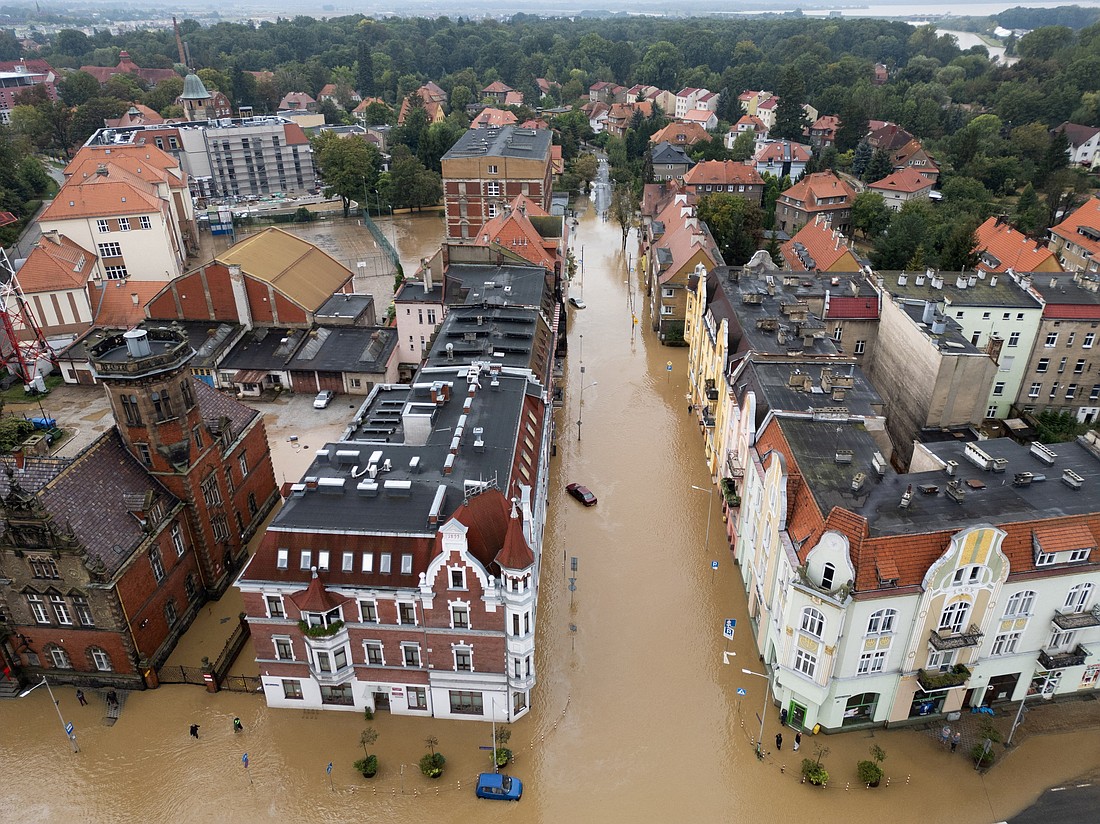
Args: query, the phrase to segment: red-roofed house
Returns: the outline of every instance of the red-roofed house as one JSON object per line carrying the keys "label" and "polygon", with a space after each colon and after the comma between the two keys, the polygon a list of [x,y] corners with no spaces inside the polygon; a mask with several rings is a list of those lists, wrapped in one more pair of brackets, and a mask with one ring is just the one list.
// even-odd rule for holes
{"label": "red-roofed house", "polygon": [[565,270],[565,256],[568,245],[568,224],[562,216],[551,216],[534,201],[523,195],[518,195],[495,217],[491,218],[478,232],[473,245],[487,246],[503,254],[545,268],[551,272]]}
{"label": "red-roofed house", "polygon": [[490,99],[501,105],[506,105],[508,94],[514,91],[513,89],[500,81],[495,81],[481,90],[482,99]]}
{"label": "red-roofed house", "polygon": [[1100,161],[1100,128],[1075,124],[1067,121],[1052,130],[1052,134],[1064,133],[1068,141],[1067,154],[1071,164],[1093,167]]}
{"label": "red-roofed house", "polygon": [[743,115],[730,129],[726,136],[725,147],[732,150],[735,140],[743,133],[750,132],[754,135],[754,142],[758,145],[768,137],[768,129],[761,119],[753,115]]}
{"label": "red-roofed house", "polygon": [[556,81],[552,81],[542,77],[534,79],[540,94],[540,98],[544,98],[548,96],[552,93],[560,90],[561,84]]}
{"label": "red-roofed house", "polygon": [[989,217],[975,232],[976,240],[975,250],[981,257],[977,269],[990,273],[1002,273],[1011,270],[1018,272],[1063,272],[1056,256],[1052,251],[1013,227],[1003,216]]}
{"label": "red-roofed house", "polygon": [[833,228],[846,233],[850,231],[851,207],[855,192],[851,185],[831,172],[821,172],[807,175],[792,187],[782,193],[776,203],[776,227],[782,231],[789,231],[806,224],[819,215],[828,221]]}
{"label": "red-roofed house", "polygon": [[278,109],[282,111],[301,111],[316,112],[318,108],[317,101],[307,93],[294,91],[286,93],[278,104]]}
{"label": "red-roofed house", "polygon": [[757,205],[763,201],[764,180],[751,164],[713,160],[698,163],[684,173],[683,178],[684,187],[696,198],[715,193],[723,193],[736,194]]}
{"label": "red-roofed house", "polygon": [[120,118],[104,118],[104,126],[108,128],[123,128],[142,125],[163,123],[164,119],[154,110],[142,104],[134,103]]}
{"label": "red-roofed house", "polygon": [[809,141],[816,149],[820,150],[835,145],[836,135],[840,125],[839,117],[832,115],[823,115],[816,119],[803,133],[809,137]]}
{"label": "red-roofed house", "polygon": [[618,87],[613,83],[606,81],[598,81],[589,86],[589,102],[595,103],[598,102],[610,105],[615,99],[615,91]]}
{"label": "red-roofed house", "polygon": [[1094,196],[1069,215],[1059,224],[1049,229],[1050,238],[1049,247],[1058,257],[1063,267],[1068,271],[1081,271],[1096,272],[1100,271],[1100,198]]}
{"label": "red-roofed house", "polygon": [[664,142],[684,148],[692,146],[701,141],[711,140],[711,136],[703,127],[696,123],[672,122],[659,130],[651,136],[650,142],[654,145]]}
{"label": "red-roofed house", "polygon": [[827,272],[857,272],[862,268],[846,242],[846,238],[839,231],[832,229],[824,219],[819,216],[805,226],[780,248],[788,269],[794,271]]}
{"label": "red-roofed house", "polygon": [[718,119],[716,114],[712,111],[701,109],[691,109],[680,118],[680,122],[697,124],[707,131],[712,131],[718,127]]}
{"label": "red-roofed house", "polygon": [[482,110],[471,122],[470,129],[491,128],[499,128],[504,126],[515,125],[518,121],[516,115],[510,111],[490,107]]}
{"label": "red-roofed house", "polygon": [[166,79],[177,78],[181,75],[171,68],[164,69],[142,68],[135,64],[126,50],[119,52],[119,62],[116,67],[82,66],[79,70],[92,75],[102,84],[106,83],[112,77],[119,74],[130,74],[139,78],[152,88],[158,83]]}
{"label": "red-roofed house", "polygon": [[768,173],[780,179],[787,176],[794,180],[803,174],[812,156],[811,147],[786,140],[763,140],[756,143],[757,148],[753,160],[757,170],[761,174]]}
{"label": "red-roofed house", "polygon": [[922,146],[916,139],[912,139],[900,147],[892,151],[891,160],[894,170],[900,170],[910,168],[916,169],[934,181],[938,178],[939,169],[934,159]]}
{"label": "red-roofed house", "polygon": [[895,211],[900,211],[903,205],[911,200],[928,199],[933,189],[934,181],[914,168],[905,168],[869,185],[868,190],[882,195],[887,206]]}
{"label": "red-roofed house", "polygon": [[17,104],[21,93],[34,86],[43,85],[50,100],[58,100],[56,85],[58,78],[53,68],[43,59],[0,61],[0,122],[6,124],[10,122],[10,111]]}
{"label": "red-roofed house", "polygon": [[676,119],[685,119],[688,112],[695,109],[710,111],[716,111],[720,95],[705,89],[688,87],[683,89],[677,94],[674,115]]}
{"label": "red-roofed house", "polygon": [[93,322],[93,310],[89,295],[89,283],[96,269],[96,255],[57,231],[51,231],[41,236],[17,273],[21,290],[30,304],[36,322],[46,338],[85,332]]}

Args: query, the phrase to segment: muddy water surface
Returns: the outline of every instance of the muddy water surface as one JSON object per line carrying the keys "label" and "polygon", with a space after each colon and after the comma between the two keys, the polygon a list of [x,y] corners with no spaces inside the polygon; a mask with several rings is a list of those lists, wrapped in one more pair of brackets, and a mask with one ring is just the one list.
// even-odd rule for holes
{"label": "muddy water surface", "polygon": [[[0,807],[24,821],[268,821],[337,822],[365,819],[396,822],[697,822],[992,822],[1007,818],[1049,785],[1100,765],[1100,747],[1089,733],[1030,738],[984,778],[960,755],[949,755],[921,730],[893,730],[805,738],[797,757],[786,748],[758,762],[749,741],[758,731],[763,681],[740,672],[759,663],[742,630],[728,646],[720,633],[725,617],[747,624],[744,601],[721,529],[717,500],[691,486],[708,487],[697,426],[686,412],[686,350],[663,348],[654,341],[636,284],[630,284],[618,227],[585,214],[575,244],[584,247],[583,311],[572,310],[566,405],[558,414],[558,453],[554,459],[539,614],[539,680],[531,716],[513,725],[514,772],[526,785],[518,805],[476,800],[471,780],[484,766],[490,725],[379,716],[370,723],[379,731],[380,774],[366,781],[351,769],[365,721],[358,713],[269,711],[259,697],[176,685],[126,696],[118,724],[105,727],[103,696],[91,694],[89,707],[78,707],[70,688],[56,690],[64,717],[74,722],[82,751],[73,755],[44,689],[0,708]],[[855,766],[873,742],[885,748],[890,785],[867,791],[855,784]],[[797,760],[818,750],[833,777],[825,790],[798,783]],[[444,778],[430,783],[415,768],[430,734],[448,759]],[[599,506],[587,510],[562,493],[565,482],[585,482],[599,497]],[[568,558],[578,558],[576,592],[567,589]],[[767,706],[765,741],[777,732],[777,710]],[[241,717],[245,732],[232,733],[232,716]],[[201,724],[198,741],[187,735],[190,723]],[[725,650],[737,653],[728,666],[721,661]],[[581,359],[586,387],[580,408]]]}

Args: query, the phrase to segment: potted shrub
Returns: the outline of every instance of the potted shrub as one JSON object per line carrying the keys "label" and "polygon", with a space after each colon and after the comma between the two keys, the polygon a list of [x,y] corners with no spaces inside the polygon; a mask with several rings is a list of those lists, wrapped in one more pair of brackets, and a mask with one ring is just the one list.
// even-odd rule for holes
{"label": "potted shrub", "polygon": [[419,766],[422,773],[429,778],[439,778],[443,773],[443,769],[446,759],[442,754],[435,751],[435,747],[439,742],[433,735],[424,740],[426,745],[430,749],[430,753],[426,754],[420,759]]}
{"label": "potted shrub", "polygon": [[512,751],[505,746],[510,739],[511,732],[509,728],[503,726],[496,731],[495,747],[493,754],[495,764],[498,768],[507,766],[512,757]]}
{"label": "potted shrub", "polygon": [[801,772],[804,778],[812,784],[820,786],[824,786],[828,782],[829,775],[821,762],[824,757],[830,750],[826,747],[819,745],[815,749],[816,758],[806,758],[802,759]]}
{"label": "potted shrub", "polygon": [[886,755],[885,751],[875,743],[868,749],[873,760],[862,760],[857,763],[857,771],[861,782],[872,787],[878,786],[884,774],[881,764],[885,759]]}
{"label": "potted shrub", "polygon": [[368,727],[361,732],[360,743],[364,750],[364,758],[357,760],[354,764],[355,768],[362,773],[364,777],[368,778],[372,777],[377,773],[378,765],[378,761],[377,756],[368,752],[368,747],[374,744],[378,737],[377,731],[372,727]]}

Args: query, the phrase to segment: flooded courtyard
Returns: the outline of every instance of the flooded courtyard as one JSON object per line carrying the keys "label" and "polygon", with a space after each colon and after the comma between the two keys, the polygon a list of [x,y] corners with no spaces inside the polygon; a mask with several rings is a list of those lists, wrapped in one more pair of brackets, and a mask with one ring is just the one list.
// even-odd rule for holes
{"label": "flooded courtyard", "polygon": [[[538,620],[538,680],[531,714],[512,726],[513,773],[525,782],[524,798],[516,804],[476,800],[472,780],[487,767],[490,724],[340,712],[269,710],[257,694],[206,691],[198,686],[170,686],[125,695],[119,722],[106,726],[104,696],[89,693],[89,706],[79,707],[70,688],[55,689],[64,719],[73,723],[82,752],[73,754],[45,689],[0,705],[0,806],[31,822],[260,821],[340,822],[354,820],[466,822],[794,822],[993,822],[1009,818],[1049,785],[1100,767],[1100,744],[1091,730],[1030,737],[985,776],[961,753],[949,754],[924,730],[911,728],[804,737],[799,754],[785,749],[758,761],[751,746],[765,709],[765,741],[779,731],[778,710],[764,699],[763,680],[740,673],[760,666],[746,630],[729,643],[721,636],[724,618],[748,627],[743,589],[724,538],[718,495],[711,495],[697,425],[685,406],[687,350],[662,347],[652,336],[639,283],[629,270],[635,243],[621,250],[619,228],[588,210],[573,242],[584,249],[583,311],[570,309],[566,398],[557,415],[557,454],[553,461]],[[269,427],[278,481],[302,472],[315,448],[338,433],[346,402],[311,420],[287,407]],[[869,790],[857,783],[855,766],[873,742],[885,749],[888,785]],[[363,728],[376,728],[380,774],[365,780],[353,769]],[[227,632],[237,612],[232,591],[218,604],[204,607],[201,626]],[[430,735],[447,759],[444,777],[430,782],[416,767]],[[832,776],[826,789],[799,783],[800,757],[819,755]],[[600,499],[588,510],[563,493],[572,480],[588,485]],[[191,663],[193,630],[172,659]],[[256,664],[242,659],[231,672],[254,672]],[[245,731],[233,733],[232,717],[239,716]],[[199,724],[199,739],[188,736],[190,724]]]}

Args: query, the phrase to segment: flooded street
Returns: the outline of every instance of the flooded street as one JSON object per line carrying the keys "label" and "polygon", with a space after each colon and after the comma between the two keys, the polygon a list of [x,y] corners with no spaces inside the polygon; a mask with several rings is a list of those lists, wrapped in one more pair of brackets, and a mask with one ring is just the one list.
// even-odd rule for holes
{"label": "flooded street", "polygon": [[[89,692],[89,706],[78,707],[72,688],[55,689],[64,719],[74,722],[81,752],[73,755],[44,688],[0,706],[0,806],[31,822],[260,821],[340,822],[365,819],[395,822],[608,822],[871,822],[975,824],[1005,820],[1048,786],[1100,766],[1100,745],[1091,731],[1032,737],[983,777],[964,756],[947,754],[927,732],[914,728],[804,737],[799,754],[786,747],[758,762],[751,743],[759,728],[764,680],[740,673],[760,666],[751,644],[743,591],[723,535],[720,497],[710,493],[698,428],[686,409],[686,350],[657,344],[645,315],[634,327],[631,310],[646,303],[627,261],[635,259],[634,236],[622,252],[618,224],[599,220],[589,208],[575,234],[576,252],[584,248],[583,311],[571,309],[565,407],[559,411],[538,619],[539,677],[532,714],[512,726],[513,773],[525,782],[519,804],[476,800],[472,780],[487,764],[490,724],[380,715],[367,723],[359,713],[268,710],[259,696],[175,685],[125,696],[119,722],[106,727],[103,695]],[[884,748],[889,785],[869,791],[857,783],[855,766],[873,742]],[[361,731],[369,724],[378,731],[379,775],[367,781],[353,770]],[[799,783],[798,763],[819,750],[832,778],[824,790]],[[432,783],[416,769],[429,735],[447,759],[444,777]],[[588,510],[563,493],[569,481],[585,483],[600,499]],[[778,710],[769,701],[764,722],[768,746],[778,730]],[[737,619],[737,637],[727,644],[721,633],[724,618]],[[218,622],[234,613],[221,604],[205,620]],[[290,428],[271,433],[273,444],[289,443]],[[398,228],[402,258],[411,274],[404,236]],[[245,732],[232,733],[233,715],[240,715]],[[9,778],[48,775],[47,784]],[[250,672],[253,665],[240,661],[231,672]],[[192,723],[201,725],[198,741],[187,735]],[[567,573],[570,557],[577,557],[577,573]]]}

